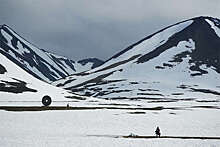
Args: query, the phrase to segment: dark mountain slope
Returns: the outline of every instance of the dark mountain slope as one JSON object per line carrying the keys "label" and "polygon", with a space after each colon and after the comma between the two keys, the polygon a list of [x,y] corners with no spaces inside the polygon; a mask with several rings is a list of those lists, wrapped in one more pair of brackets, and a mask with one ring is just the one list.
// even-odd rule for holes
{"label": "dark mountain slope", "polygon": [[68,76],[77,72],[81,72],[84,70],[88,70],[97,66],[101,64],[103,62],[100,60],[94,60],[88,62],[92,64],[89,66],[84,66],[87,64],[78,64],[78,62],[73,61],[61,56],[58,56],[54,54],[48,52],[35,46],[24,39],[9,27],[7,25],[4,25],[0,26],[0,46],[1,48],[0,53],[2,54],[26,71],[39,79],[49,82],[52,81]]}

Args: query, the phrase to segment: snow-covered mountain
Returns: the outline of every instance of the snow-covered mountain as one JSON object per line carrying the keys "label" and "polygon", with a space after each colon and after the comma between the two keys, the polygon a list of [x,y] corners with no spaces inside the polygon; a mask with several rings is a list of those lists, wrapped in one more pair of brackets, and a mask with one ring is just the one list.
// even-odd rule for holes
{"label": "snow-covered mountain", "polygon": [[58,79],[63,78],[70,75],[75,73],[84,71],[89,70],[98,66],[102,64],[104,62],[100,60],[95,58],[87,59],[80,61],[76,62],[61,56],[58,56],[54,54],[48,52],[42,49],[40,49],[27,41],[20,36],[8,26],[7,25],[3,25],[1,26],[0,27],[0,48],[1,46],[0,53],[2,54],[26,71],[39,79],[49,82],[54,81]]}
{"label": "snow-covered mountain", "polygon": [[66,89],[70,89],[75,92],[85,95],[90,95],[103,98],[128,98],[132,99],[145,98],[195,98],[199,97],[210,98],[214,98],[219,97],[220,93],[220,20],[215,18],[207,17],[197,17],[167,27],[143,39],[123,50],[108,60],[102,65],[92,70],[76,74],[55,82],[53,84]]}
{"label": "snow-covered mountain", "polygon": [[54,101],[66,101],[70,100],[65,98],[74,96],[73,94],[69,93],[65,90],[51,85],[34,77],[25,71],[7,58],[4,55],[0,54],[0,60],[1,58],[0,67],[0,92],[1,98],[0,100],[2,105],[2,102],[14,101],[18,101],[22,102],[27,101],[41,101],[43,96],[47,95],[51,97],[53,102]]}

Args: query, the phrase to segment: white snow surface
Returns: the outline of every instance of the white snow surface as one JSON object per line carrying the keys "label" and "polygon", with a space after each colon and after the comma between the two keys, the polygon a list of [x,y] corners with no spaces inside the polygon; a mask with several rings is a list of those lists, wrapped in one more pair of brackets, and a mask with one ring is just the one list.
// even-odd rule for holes
{"label": "white snow surface", "polygon": [[142,114],[129,114],[136,111],[130,110],[91,110],[59,111],[35,112],[10,112],[0,111],[1,120],[0,121],[0,142],[1,146],[8,147],[14,146],[21,147],[30,147],[28,146],[37,147],[52,147],[56,146],[63,147],[69,146],[80,147],[126,147],[130,146],[145,147],[199,147],[216,147],[220,146],[220,140],[169,139],[161,139],[157,138],[151,139],[129,139],[118,137],[119,136],[126,136],[132,133],[136,135],[153,136],[155,128],[159,126],[163,136],[207,136],[220,136],[220,125],[219,110],[209,109],[197,109],[192,111],[186,110],[175,110],[153,111],[140,111],[146,113]]}

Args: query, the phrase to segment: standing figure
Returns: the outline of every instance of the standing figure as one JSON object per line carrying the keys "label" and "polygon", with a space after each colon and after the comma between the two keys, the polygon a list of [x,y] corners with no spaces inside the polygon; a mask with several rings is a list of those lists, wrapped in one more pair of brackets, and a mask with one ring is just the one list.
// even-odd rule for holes
{"label": "standing figure", "polygon": [[161,134],[160,131],[159,127],[157,127],[155,132],[156,136],[156,137],[160,137]]}

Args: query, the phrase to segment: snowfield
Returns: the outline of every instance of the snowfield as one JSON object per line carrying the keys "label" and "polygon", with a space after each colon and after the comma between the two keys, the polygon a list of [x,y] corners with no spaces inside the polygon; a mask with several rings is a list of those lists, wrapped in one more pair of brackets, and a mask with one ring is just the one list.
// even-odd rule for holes
{"label": "snowfield", "polygon": [[150,139],[133,139],[119,137],[128,135],[132,133],[136,135],[154,135],[155,126],[160,126],[162,135],[183,136],[220,136],[220,125],[219,110],[215,109],[196,109],[194,110],[174,110],[152,111],[140,111],[146,113],[132,114],[133,110],[86,110],[64,111],[29,112],[12,112],[0,111],[1,120],[0,121],[0,144],[5,147],[16,146],[20,146],[24,147],[33,146],[52,147],[56,146],[63,147],[67,146],[84,147],[126,147],[130,146],[145,147],[191,147],[216,147],[220,146],[220,141],[218,140],[168,139],[160,139],[156,138]]}

